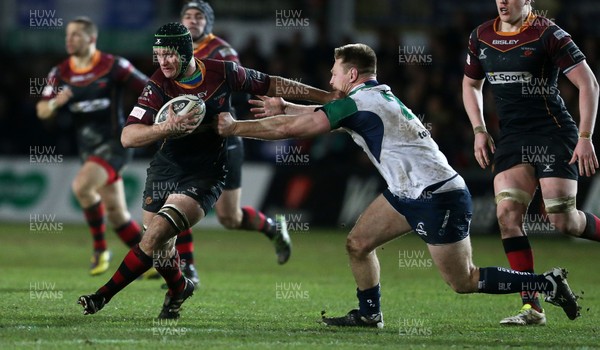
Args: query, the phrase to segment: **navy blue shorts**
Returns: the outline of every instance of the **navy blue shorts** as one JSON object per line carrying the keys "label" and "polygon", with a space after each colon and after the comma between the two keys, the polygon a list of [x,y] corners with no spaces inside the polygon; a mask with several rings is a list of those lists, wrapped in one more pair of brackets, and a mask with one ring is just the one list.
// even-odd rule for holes
{"label": "navy blue shorts", "polygon": [[463,240],[469,236],[469,229],[473,211],[472,207],[471,196],[467,189],[450,191],[436,194],[425,191],[423,195],[416,199],[401,198],[393,194],[387,189],[383,194],[390,204],[401,214],[405,216],[412,229],[427,243],[433,245],[439,245],[453,243]]}

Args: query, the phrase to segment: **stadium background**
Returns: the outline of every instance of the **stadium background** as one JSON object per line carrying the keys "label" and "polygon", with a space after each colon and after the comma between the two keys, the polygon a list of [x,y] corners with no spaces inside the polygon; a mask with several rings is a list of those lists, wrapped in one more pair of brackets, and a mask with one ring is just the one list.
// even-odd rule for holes
{"label": "stadium background", "polygon": [[[430,131],[449,161],[468,181],[475,203],[474,232],[496,233],[490,172],[478,168],[472,155],[472,133],[461,99],[462,71],[468,35],[475,26],[496,16],[494,1],[390,0],[312,0],[296,1],[222,0],[211,1],[216,17],[214,32],[229,41],[238,52],[242,65],[327,89],[333,48],[351,42],[363,42],[372,46],[378,54],[378,77],[380,82],[390,85],[397,96],[410,107]],[[98,49],[126,57],[149,76],[154,70],[150,48],[153,32],[164,23],[178,20],[182,1],[105,0],[101,1],[49,0],[5,0],[0,6],[1,49],[0,108],[0,220],[28,222],[32,212],[56,214],[59,221],[82,221],[75,202],[69,197],[70,183],[77,165],[74,135],[68,115],[60,115],[52,122],[40,122],[35,115],[35,106],[50,68],[66,57],[64,49],[64,31],[67,22],[78,15],[88,15],[100,26]],[[243,202],[260,206],[268,213],[285,213],[296,230],[350,224],[382,188],[382,182],[366,158],[345,133],[334,133],[312,140],[270,142],[246,141],[246,158]],[[585,54],[596,76],[600,69],[600,8],[595,0],[560,1],[539,0],[534,3],[535,12],[552,19],[571,34]],[[138,150],[135,163],[128,171],[128,203],[134,214],[138,216],[141,200],[141,183],[151,150]],[[599,215],[600,187],[591,179],[581,179],[578,202]],[[577,118],[577,89],[562,76],[558,87],[572,114]],[[484,88],[486,121],[492,133],[496,133],[497,119],[489,91]],[[49,161],[33,162],[31,156],[42,154]],[[126,113],[136,97],[132,95],[126,99]],[[207,224],[217,224],[213,216]]]}

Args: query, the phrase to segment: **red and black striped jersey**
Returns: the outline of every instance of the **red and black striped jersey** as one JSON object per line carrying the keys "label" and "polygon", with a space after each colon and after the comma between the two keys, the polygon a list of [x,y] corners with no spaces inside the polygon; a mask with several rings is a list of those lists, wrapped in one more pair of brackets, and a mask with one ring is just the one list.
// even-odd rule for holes
{"label": "red and black striped jersey", "polygon": [[265,95],[269,89],[270,77],[266,74],[239,66],[235,62],[206,59],[196,59],[196,63],[201,74],[200,80],[194,84],[184,84],[172,79],[166,78],[160,69],[153,74],[129,116],[126,125],[138,123],[153,125],[156,114],[164,104],[174,97],[186,94],[193,94],[204,100],[206,107],[206,113],[204,119],[199,127],[201,131],[181,138],[172,138],[164,140],[160,149],[157,153],[183,169],[192,169],[198,172],[205,172],[209,173],[214,170],[215,164],[219,164],[224,150],[223,140],[211,126],[219,113],[229,111],[231,107],[230,96],[232,92],[240,91],[260,95]]}
{"label": "red and black striped jersey", "polygon": [[468,52],[464,72],[466,76],[477,80],[486,79],[492,88],[500,121],[501,135],[517,132],[540,132],[576,128],[575,122],[567,110],[558,90],[557,83],[559,71],[566,73],[586,58],[571,39],[570,35],[547,18],[530,15],[525,24],[517,33],[498,32],[499,18],[491,20],[477,27],[470,35]]}
{"label": "red and black striped jersey", "polygon": [[73,96],[63,108],[70,112],[80,137],[86,138],[91,129],[94,140],[100,136],[104,140],[108,138],[120,138],[120,133],[125,120],[122,108],[122,88],[128,86],[138,94],[143,89],[148,79],[145,75],[138,70],[127,60],[121,57],[102,52],[96,51],[93,57],[91,67],[84,69],[78,69],[75,65],[73,59],[69,58],[52,68],[48,76],[42,95],[43,99],[48,100],[55,97],[65,86],[71,89]]}

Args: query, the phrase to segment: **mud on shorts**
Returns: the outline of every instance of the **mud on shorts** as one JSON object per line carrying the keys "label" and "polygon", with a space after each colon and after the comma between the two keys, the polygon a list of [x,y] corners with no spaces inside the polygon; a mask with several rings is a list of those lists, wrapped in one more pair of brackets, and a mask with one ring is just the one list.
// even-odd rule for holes
{"label": "mud on shorts", "polygon": [[469,229],[473,211],[472,207],[471,196],[467,188],[460,190],[456,190],[439,193],[432,193],[426,189],[422,192],[429,195],[423,195],[416,199],[401,198],[393,194],[387,189],[383,194],[390,204],[401,214],[405,217],[413,230],[418,234],[420,238],[428,244],[435,245],[440,245],[458,242],[469,236]]}
{"label": "mud on shorts", "polygon": [[210,177],[200,176],[195,173],[186,173],[175,167],[172,164],[155,162],[155,158],[147,170],[147,174],[144,192],[143,193],[143,203],[142,208],[147,211],[157,213],[164,204],[170,194],[184,194],[192,198],[198,202],[206,215],[213,208],[223,189],[224,174],[219,177]]}
{"label": "mud on shorts", "polygon": [[225,184],[223,188],[226,190],[233,190],[241,187],[242,167],[244,159],[244,145],[242,139],[236,136],[227,137],[227,157],[226,166],[227,174],[225,180]]}
{"label": "mud on shorts", "polygon": [[553,177],[578,180],[578,172],[577,163],[568,165],[578,140],[577,133],[564,133],[560,135],[515,134],[503,137],[496,146],[496,152],[493,156],[493,164],[492,168],[494,176],[519,164],[528,164],[533,165],[536,179],[542,178]]}
{"label": "mud on shorts", "polygon": [[108,172],[109,178],[106,184],[111,184],[120,179],[121,178],[120,174],[123,169],[133,158],[133,149],[124,149],[119,140],[108,140],[92,147],[79,147],[79,157],[82,162],[89,161],[95,162],[104,168]]}

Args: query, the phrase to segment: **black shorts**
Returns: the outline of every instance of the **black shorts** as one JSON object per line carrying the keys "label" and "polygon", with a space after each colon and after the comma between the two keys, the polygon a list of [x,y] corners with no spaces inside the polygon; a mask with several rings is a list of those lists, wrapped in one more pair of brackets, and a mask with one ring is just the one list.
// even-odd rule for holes
{"label": "black shorts", "polygon": [[226,190],[232,190],[240,188],[241,186],[242,166],[244,158],[244,145],[242,139],[236,136],[227,138],[227,159],[226,166],[227,174],[225,180],[225,184],[223,188]]}
{"label": "black shorts", "polygon": [[463,240],[469,236],[469,229],[473,211],[470,192],[467,189],[450,191],[441,193],[434,193],[414,199],[401,198],[393,194],[387,189],[383,194],[390,204],[401,214],[406,218],[411,227],[427,244],[436,245],[454,243]]}
{"label": "black shorts", "polygon": [[577,164],[568,165],[578,140],[577,132],[569,132],[567,133],[549,135],[533,134],[514,134],[502,138],[496,146],[492,168],[494,176],[519,164],[530,164],[535,168],[535,178],[544,178],[553,177],[578,180],[578,171]]}
{"label": "black shorts", "polygon": [[121,172],[126,165],[133,159],[133,149],[124,149],[119,141],[115,140],[108,140],[92,147],[86,146],[80,144],[79,149],[79,157],[82,162],[91,161],[96,163],[103,167],[108,174],[107,184],[111,184],[120,179]]}
{"label": "black shorts", "polygon": [[184,194],[192,198],[199,203],[204,211],[205,215],[213,208],[223,189],[224,174],[215,176],[201,176],[196,173],[185,172],[168,162],[162,161],[160,155],[152,160],[150,166],[147,170],[147,175],[143,197],[143,203],[142,208],[147,211],[157,213],[165,203],[170,194]]}

